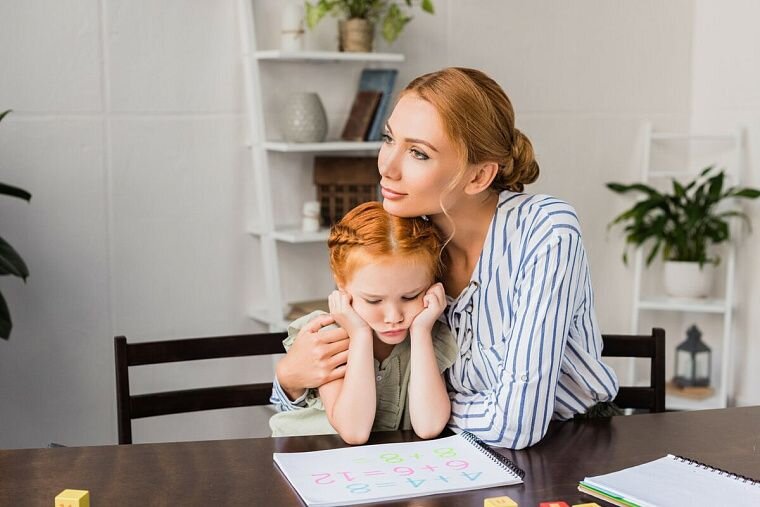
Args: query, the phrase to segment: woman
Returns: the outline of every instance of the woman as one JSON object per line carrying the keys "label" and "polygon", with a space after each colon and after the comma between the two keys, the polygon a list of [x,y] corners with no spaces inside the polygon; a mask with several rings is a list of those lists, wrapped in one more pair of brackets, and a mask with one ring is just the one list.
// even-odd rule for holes
{"label": "woman", "polygon": [[[596,319],[589,270],[578,220],[573,207],[553,197],[522,193],[524,185],[536,181],[539,171],[529,139],[514,127],[514,113],[510,101],[498,84],[479,70],[450,68],[416,78],[402,93],[386,125],[385,141],[378,157],[384,209],[397,216],[428,216],[446,241],[443,253],[445,290],[448,298],[445,318],[457,338],[459,356],[446,375],[452,406],[449,427],[472,432],[489,444],[518,449],[537,443],[544,436],[550,419],[567,419],[613,399],[619,386],[613,371],[600,360],[602,341]],[[283,410],[295,409],[301,402],[306,390],[345,374],[347,337],[340,329],[318,333],[319,327],[333,322],[329,316],[304,328],[298,338],[303,347],[294,347],[278,365],[272,401]]]}

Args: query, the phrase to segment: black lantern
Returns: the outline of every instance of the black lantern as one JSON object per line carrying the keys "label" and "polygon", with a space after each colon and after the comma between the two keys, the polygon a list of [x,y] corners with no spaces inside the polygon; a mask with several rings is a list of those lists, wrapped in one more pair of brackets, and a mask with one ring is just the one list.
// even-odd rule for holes
{"label": "black lantern", "polygon": [[688,328],[686,340],[677,346],[676,351],[675,374],[674,383],[681,388],[688,387],[706,387],[710,385],[711,360],[711,350],[701,339],[702,334],[695,324]]}

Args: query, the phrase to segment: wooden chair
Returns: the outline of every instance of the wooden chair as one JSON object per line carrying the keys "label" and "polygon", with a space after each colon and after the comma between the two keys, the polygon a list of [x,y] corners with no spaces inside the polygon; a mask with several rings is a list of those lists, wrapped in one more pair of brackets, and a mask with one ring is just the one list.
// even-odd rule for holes
{"label": "wooden chair", "polygon": [[651,412],[665,412],[665,331],[660,328],[653,328],[651,335],[602,335],[603,345],[602,356],[611,357],[635,357],[650,358],[650,385],[646,387],[636,387],[630,386],[620,387],[618,394],[614,401],[620,408],[645,409]]}
{"label": "wooden chair", "polygon": [[269,404],[272,382],[264,383],[191,389],[187,390],[130,395],[129,378],[129,367],[133,366],[208,359],[279,354],[285,352],[282,341],[286,336],[285,332],[184,339],[136,343],[128,343],[125,336],[114,336],[118,430],[119,444],[132,444],[131,420],[141,418],[178,413]]}

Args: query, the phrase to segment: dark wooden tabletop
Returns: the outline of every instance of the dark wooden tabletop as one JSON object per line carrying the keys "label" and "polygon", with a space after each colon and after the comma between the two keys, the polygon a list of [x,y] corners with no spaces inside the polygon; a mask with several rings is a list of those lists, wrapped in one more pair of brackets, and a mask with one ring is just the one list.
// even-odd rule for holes
{"label": "dark wooden tabletop", "polygon": [[[301,504],[298,497],[272,462],[272,453],[329,449],[344,446],[337,436],[247,439],[177,443],[20,450],[0,450],[0,506],[50,506],[56,494],[65,489],[89,489],[93,506],[288,506]],[[483,498],[508,495],[522,507],[537,506],[540,501],[563,500],[570,505],[594,500],[577,492],[577,482],[587,476],[602,474],[655,459],[670,453],[681,455],[752,477],[760,478],[760,406],[732,409],[628,416],[553,424],[544,440],[534,447],[521,451],[499,450],[526,471],[525,484],[460,493],[422,497],[396,502],[391,505],[438,506],[483,506]],[[370,443],[398,442],[416,440],[411,432],[374,433]]]}

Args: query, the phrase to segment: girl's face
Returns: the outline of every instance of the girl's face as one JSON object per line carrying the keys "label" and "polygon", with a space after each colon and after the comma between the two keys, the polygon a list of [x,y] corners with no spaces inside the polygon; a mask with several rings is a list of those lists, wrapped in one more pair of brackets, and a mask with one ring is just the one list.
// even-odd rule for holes
{"label": "girl's face", "polygon": [[351,295],[353,309],[373,330],[377,340],[390,346],[401,342],[407,337],[409,328],[413,320],[423,309],[423,298],[432,281],[426,269],[415,263],[405,260],[389,258],[378,262],[371,262],[355,271],[343,289]]}
{"label": "girl's face", "polygon": [[381,178],[381,190],[384,198],[383,207],[393,215],[405,217],[437,214],[441,212],[441,196],[448,195],[444,204],[449,209],[449,198],[455,198],[456,188],[450,195],[447,188],[459,172],[459,161],[455,146],[446,136],[441,117],[433,105],[412,93],[407,93],[398,102],[388,120],[383,143],[378,156],[378,165]]}

